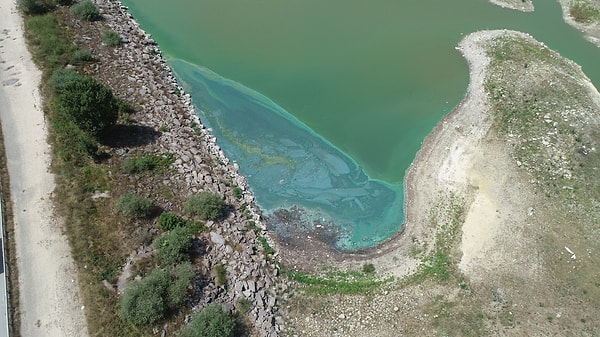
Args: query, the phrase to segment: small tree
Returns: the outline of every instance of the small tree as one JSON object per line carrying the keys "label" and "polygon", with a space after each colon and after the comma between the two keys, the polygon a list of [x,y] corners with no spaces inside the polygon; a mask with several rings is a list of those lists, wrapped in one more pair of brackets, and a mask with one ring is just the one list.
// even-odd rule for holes
{"label": "small tree", "polygon": [[159,261],[164,266],[169,266],[183,261],[189,259],[188,251],[192,246],[192,238],[188,229],[184,227],[178,227],[169,232],[166,232],[154,240],[152,246],[156,249]]}
{"label": "small tree", "polygon": [[172,212],[164,212],[162,213],[161,213],[158,219],[158,225],[162,230],[167,231],[172,230],[176,228],[185,226],[185,222],[181,217],[176,214]]}
{"label": "small tree", "polygon": [[118,109],[117,102],[113,95],[111,90],[90,77],[82,76],[76,79],[67,81],[58,92],[56,103],[56,108],[72,119],[75,124],[85,131],[96,137],[109,127],[116,124],[118,117]]}
{"label": "small tree", "polygon": [[205,219],[214,220],[219,218],[223,215],[225,208],[225,204],[222,197],[216,193],[206,192],[201,192],[200,194],[189,197],[184,206],[184,210],[188,216],[198,216],[202,219],[207,220]]}
{"label": "small tree", "polygon": [[235,325],[235,319],[225,312],[221,306],[217,304],[211,304],[199,312],[194,314],[189,324],[182,329],[179,334],[179,337],[232,337]]}
{"label": "small tree", "polygon": [[143,197],[132,192],[128,192],[121,195],[118,199],[116,205],[117,210],[127,217],[134,218],[141,218],[149,216],[152,205],[152,201],[147,198]]}
{"label": "small tree", "polygon": [[99,10],[96,5],[89,0],[83,0],[76,4],[71,7],[71,14],[72,14],[82,19],[89,21],[95,21],[100,19],[100,14]]}

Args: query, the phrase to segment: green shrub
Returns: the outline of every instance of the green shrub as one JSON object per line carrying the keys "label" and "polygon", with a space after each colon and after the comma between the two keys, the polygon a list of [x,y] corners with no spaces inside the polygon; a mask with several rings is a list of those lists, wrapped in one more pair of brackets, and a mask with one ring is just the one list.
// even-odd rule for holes
{"label": "green shrub", "polygon": [[182,264],[173,268],[169,271],[159,268],[155,269],[140,281],[134,281],[129,284],[120,302],[119,315],[122,319],[128,320],[137,325],[149,324],[161,319],[166,316],[169,311],[173,311],[180,307],[185,301],[189,284],[194,275],[189,264]]}
{"label": "green shrub", "polygon": [[227,280],[224,266],[220,263],[218,263],[213,266],[212,271],[213,276],[217,285],[221,286],[225,284]]}
{"label": "green shrub", "polygon": [[119,316],[123,319],[128,320],[137,325],[149,324],[163,318],[167,309],[164,302],[164,294],[170,282],[168,273],[162,269],[155,269],[146,277],[140,281],[134,281],[129,284],[125,291],[120,303]]}
{"label": "green shrub", "polygon": [[219,218],[223,215],[225,208],[225,204],[222,197],[216,193],[206,192],[201,192],[200,194],[189,197],[184,206],[184,210],[188,216],[198,216],[202,219],[214,220]]}
{"label": "green shrub", "polygon": [[55,103],[56,109],[73,119],[73,122],[83,130],[93,136],[97,137],[109,127],[115,125],[118,117],[118,109],[116,100],[113,95],[111,90],[90,77],[84,76],[72,81],[67,81],[58,92]]}
{"label": "green shrub", "polygon": [[207,232],[210,230],[209,229],[203,221],[189,221],[187,222],[186,223],[186,227],[190,229],[190,232],[195,233],[202,233]]}
{"label": "green shrub", "polygon": [[241,199],[242,195],[242,189],[240,187],[236,186],[233,189],[233,193],[236,199],[239,200]]}
{"label": "green shrub", "polygon": [[121,44],[121,39],[118,33],[112,30],[103,30],[102,33],[102,41],[105,45],[110,46],[117,46]]}
{"label": "green shrub", "polygon": [[70,12],[74,15],[82,19],[89,21],[96,21],[100,19],[100,14],[99,10],[96,5],[89,0],[82,0],[82,1],[72,6]]}
{"label": "green shrub", "polygon": [[71,62],[76,64],[79,63],[86,62],[90,62],[94,61],[94,58],[89,50],[84,50],[81,49],[74,51],[71,57]]}
{"label": "green shrub", "polygon": [[173,270],[172,275],[172,281],[167,289],[166,296],[166,304],[169,309],[175,309],[181,307],[185,303],[186,297],[190,283],[194,276],[194,274],[191,269],[191,265],[188,263],[178,264]]}
{"label": "green shrub", "polygon": [[25,17],[25,32],[32,46],[34,58],[36,62],[46,68],[53,68],[66,65],[69,62],[72,52],[76,49],[72,42],[73,40],[68,31],[62,27],[57,17],[51,13],[40,16]]}
{"label": "green shrub", "polygon": [[364,265],[363,263],[362,269],[363,273],[368,273],[366,274],[374,273],[375,271],[375,266],[371,263],[365,263]]}
{"label": "green shrub", "polygon": [[51,4],[47,1],[41,0],[18,0],[17,5],[20,10],[27,14],[33,15],[38,14],[43,14],[49,12],[52,8]]}
{"label": "green shrub", "polygon": [[211,304],[201,311],[194,314],[191,319],[190,323],[181,330],[178,336],[181,337],[232,337],[235,325],[235,319],[225,312],[221,306],[217,304]]}
{"label": "green shrub", "polygon": [[185,226],[185,222],[181,217],[176,214],[172,212],[164,212],[162,213],[161,213],[158,219],[158,225],[162,230],[167,231],[172,230],[176,228]]}
{"label": "green shrub", "polygon": [[192,246],[192,238],[188,229],[184,227],[179,227],[164,233],[155,239],[152,245],[156,250],[160,264],[164,266],[169,266],[183,261],[189,259],[189,250]]}
{"label": "green shrub", "polygon": [[117,210],[127,217],[134,218],[141,218],[149,216],[152,205],[151,200],[136,194],[132,192],[128,192],[121,195],[118,199],[116,205]]}
{"label": "green shrub", "polygon": [[174,159],[172,154],[168,153],[169,154],[151,155],[143,155],[135,157],[125,159],[122,164],[122,168],[124,172],[129,173],[138,173],[144,171],[149,171],[160,170],[168,168],[172,163]]}
{"label": "green shrub", "polygon": [[[65,110],[55,109],[51,117],[51,123],[53,130],[53,135],[56,140],[54,150],[58,157],[65,161],[73,164],[80,167],[90,156],[94,156],[98,150],[98,145],[94,137],[80,128],[75,122],[72,117],[68,115]],[[77,82],[82,81],[84,77],[75,71],[63,68],[58,68],[52,74],[49,79],[49,84],[56,94],[57,94],[53,105],[58,106],[57,97],[62,94],[66,94],[67,90]]]}
{"label": "green shrub", "polygon": [[57,4],[58,4],[62,6],[70,6],[73,2],[73,0],[55,0]]}

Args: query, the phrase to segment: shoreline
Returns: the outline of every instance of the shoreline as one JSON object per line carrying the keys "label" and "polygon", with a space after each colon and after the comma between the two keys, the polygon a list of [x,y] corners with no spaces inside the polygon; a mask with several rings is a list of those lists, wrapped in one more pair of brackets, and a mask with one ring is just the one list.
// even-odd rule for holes
{"label": "shoreline", "polygon": [[[299,269],[315,270],[316,267],[342,265],[348,267],[363,262],[371,262],[376,266],[376,270],[399,277],[406,275],[415,269],[419,261],[408,256],[415,237],[432,248],[435,234],[430,227],[428,218],[432,209],[440,200],[440,196],[456,194],[465,199],[472,198],[469,188],[469,177],[463,172],[468,168],[470,153],[487,132],[491,124],[491,119],[485,118],[487,111],[487,94],[483,88],[488,60],[482,43],[502,34],[527,34],[503,30],[474,32],[464,37],[457,47],[469,65],[469,84],[463,100],[449,113],[442,118],[424,140],[412,163],[407,170],[404,181],[404,210],[405,220],[398,232],[377,246],[350,252],[340,252],[314,240],[308,240],[308,247],[301,249],[284,245],[280,250],[284,260],[293,267]],[[293,257],[300,256],[308,261],[302,263]],[[389,255],[394,255],[395,262],[389,261]]]}
{"label": "shoreline", "polygon": [[563,20],[569,25],[583,33],[585,39],[594,44],[598,47],[600,47],[600,23],[585,24],[577,22],[571,17],[569,7],[571,0],[558,0],[559,4],[560,4],[563,16]]}
{"label": "shoreline", "polygon": [[[317,239],[310,239],[319,236],[319,231],[308,233],[309,239],[305,237],[301,238],[295,243],[289,243],[278,239],[276,233],[269,231],[272,238],[276,243],[278,247],[282,247],[281,251],[296,246],[300,246],[301,241],[308,246],[304,249],[296,251],[303,252],[312,251],[316,249],[321,250],[325,253],[320,256],[325,256],[328,260],[332,255],[339,256],[333,260],[336,261],[345,257],[352,257],[362,260],[370,256],[377,256],[383,254],[383,251],[389,251],[395,248],[388,248],[388,246],[394,247],[398,245],[390,242],[395,241],[401,236],[410,234],[406,233],[406,227],[410,220],[407,220],[408,214],[406,203],[414,203],[410,200],[412,191],[407,191],[408,187],[406,179],[408,172],[412,170],[420,155],[426,145],[427,141],[425,140],[422,145],[414,160],[411,164],[405,176],[405,210],[404,214],[405,220],[399,231],[389,238],[373,247],[359,249],[351,251],[340,251]],[[512,6],[510,1],[492,0],[489,2],[502,7],[525,11],[533,10],[533,4],[530,0],[523,6],[517,6],[521,3],[515,2],[518,5]],[[444,117],[438,124],[441,123],[458,108],[463,104],[466,96],[454,110]],[[262,214],[260,208],[256,205],[256,210],[257,214]],[[427,136],[428,138],[434,133],[437,127]],[[306,265],[313,265],[311,262]],[[286,254],[290,256],[295,254]],[[314,260],[317,262],[320,258]],[[282,255],[287,255],[283,252]]]}

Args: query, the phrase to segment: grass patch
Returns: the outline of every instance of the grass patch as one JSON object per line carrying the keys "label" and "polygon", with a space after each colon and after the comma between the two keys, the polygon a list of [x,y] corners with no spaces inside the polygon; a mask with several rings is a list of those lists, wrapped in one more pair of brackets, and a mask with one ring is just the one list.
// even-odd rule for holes
{"label": "grass patch", "polygon": [[[268,241],[266,239],[261,233],[261,229],[257,226],[256,225],[254,221],[249,221],[249,223],[248,227],[256,233],[257,239],[260,243],[263,249],[264,254],[267,256],[275,254],[275,249],[269,245]],[[243,211],[247,211],[247,210],[244,205]]]}
{"label": "grass patch", "polygon": [[149,216],[152,205],[152,201],[133,192],[126,192],[120,196],[117,200],[115,207],[120,212],[125,216],[129,218],[144,218]]}
{"label": "grass patch", "polygon": [[237,201],[238,199],[238,202],[241,198],[242,196],[242,189],[240,187],[236,186],[233,189],[233,194]]}
{"label": "grass patch", "polygon": [[224,215],[225,207],[225,203],[222,196],[216,193],[203,191],[199,193],[200,194],[189,196],[184,205],[185,214],[191,217],[198,217],[203,220],[216,220]]}
{"label": "grass patch", "polygon": [[[107,159],[95,138],[82,130],[63,113],[57,112],[52,101],[67,83],[81,79],[81,75],[74,71],[67,71],[56,76],[53,83],[51,77],[55,69],[61,69],[73,59],[87,60],[86,52],[78,52],[71,33],[73,29],[68,27],[69,9],[63,7],[45,15],[24,17],[25,34],[33,59],[43,72],[42,79],[42,93],[45,99],[45,110],[49,123],[49,141],[52,145],[53,153],[52,169],[56,174],[55,205],[58,213],[64,220],[65,232],[69,239],[72,255],[78,268],[82,300],[86,307],[87,321],[90,333],[97,336],[152,336],[151,328],[137,326],[129,321],[118,319],[119,295],[103,286],[103,280],[115,284],[125,259],[133,248],[150,244],[152,235],[149,231],[151,220],[144,219],[132,221],[124,218],[115,211],[115,198],[92,199],[91,195],[95,190],[109,191],[111,195],[119,195],[122,190],[134,189],[122,175],[114,174],[121,166],[118,158]],[[17,309],[18,296],[12,296],[12,307]],[[173,295],[188,287],[179,285],[177,290],[172,288]],[[81,22],[82,26],[90,25],[86,22]],[[18,312],[14,319],[18,320]]]}
{"label": "grass patch", "polygon": [[226,284],[227,280],[226,274],[224,266],[220,263],[218,263],[213,266],[212,270],[212,274],[216,284],[219,286],[223,286]]}
{"label": "grass patch", "polygon": [[362,267],[362,272],[368,274],[374,273],[375,271],[375,266],[371,263],[364,263]]}
{"label": "grass patch", "polygon": [[282,270],[282,274],[295,281],[303,285],[305,291],[312,294],[317,295],[352,294],[367,294],[384,284],[392,281],[393,277],[382,279],[376,277],[374,273],[366,273],[355,271],[346,271],[330,270],[322,275],[317,275],[306,273],[286,270]]}
{"label": "grass patch", "polygon": [[96,5],[89,0],[82,0],[82,1],[73,5],[70,10],[72,15],[76,16],[82,19],[89,21],[96,21],[101,19],[100,12]]}
{"label": "grass patch", "polygon": [[455,200],[451,200],[447,208],[441,212],[447,215],[442,219],[432,218],[432,224],[437,227],[434,246],[433,250],[422,258],[421,262],[415,274],[408,277],[405,281],[416,282],[422,282],[426,280],[432,280],[440,283],[445,284],[452,280],[460,278],[460,273],[457,268],[457,262],[454,258],[453,252],[456,248],[459,238],[459,230],[461,225],[464,221],[464,208]]}
{"label": "grass patch", "polygon": [[105,30],[103,31],[102,32],[102,41],[105,45],[110,46],[112,47],[121,45],[122,41],[120,35],[116,32],[112,30]]}
{"label": "grass patch", "polygon": [[174,156],[170,152],[165,154],[160,154],[156,155],[150,154],[142,154],[138,156],[127,158],[122,162],[122,170],[126,173],[130,174],[135,173],[139,173],[145,171],[151,171],[162,172],[170,167],[170,166],[174,161]]}
{"label": "grass patch", "polygon": [[585,1],[578,0],[576,1],[572,1],[569,5],[569,12],[570,14],[576,22],[583,23],[587,24],[596,22],[600,22],[600,7],[592,3]]}
{"label": "grass patch", "polygon": [[42,0],[18,0],[17,3],[18,8],[25,13],[30,15],[43,14],[48,12],[53,9],[53,5],[50,1]]}
{"label": "grass patch", "polygon": [[253,308],[253,304],[251,300],[247,298],[241,298],[243,299],[239,299],[236,304],[235,307],[237,311],[243,314],[247,314]]}
{"label": "grass patch", "polygon": [[80,64],[88,62],[92,62],[95,61],[94,57],[93,57],[91,52],[88,50],[86,50],[79,49],[74,51],[71,57],[71,63],[76,64]]}
{"label": "grass patch", "polygon": [[270,246],[265,237],[261,236],[258,236],[257,238],[263,248],[265,255],[272,255],[275,253],[275,249],[274,248]]}
{"label": "grass patch", "polygon": [[50,13],[40,16],[25,16],[25,35],[32,51],[32,55],[35,62],[43,68],[51,70],[55,68],[65,66],[70,61],[70,57],[77,48],[71,42],[73,39],[54,13]]}

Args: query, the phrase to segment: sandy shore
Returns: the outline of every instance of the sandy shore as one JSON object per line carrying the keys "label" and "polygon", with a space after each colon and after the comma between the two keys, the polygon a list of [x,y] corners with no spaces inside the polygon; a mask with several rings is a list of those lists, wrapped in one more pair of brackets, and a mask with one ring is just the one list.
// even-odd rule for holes
{"label": "sandy shore", "polygon": [[0,115],[4,136],[14,214],[17,266],[19,275],[21,336],[88,336],[87,327],[83,310],[78,294],[78,282],[67,239],[62,233],[60,219],[54,218],[51,197],[54,188],[54,177],[48,170],[50,162],[50,148],[46,141],[47,133],[38,87],[40,82],[40,73],[33,63],[24,41],[21,18],[13,0],[0,0]]}

